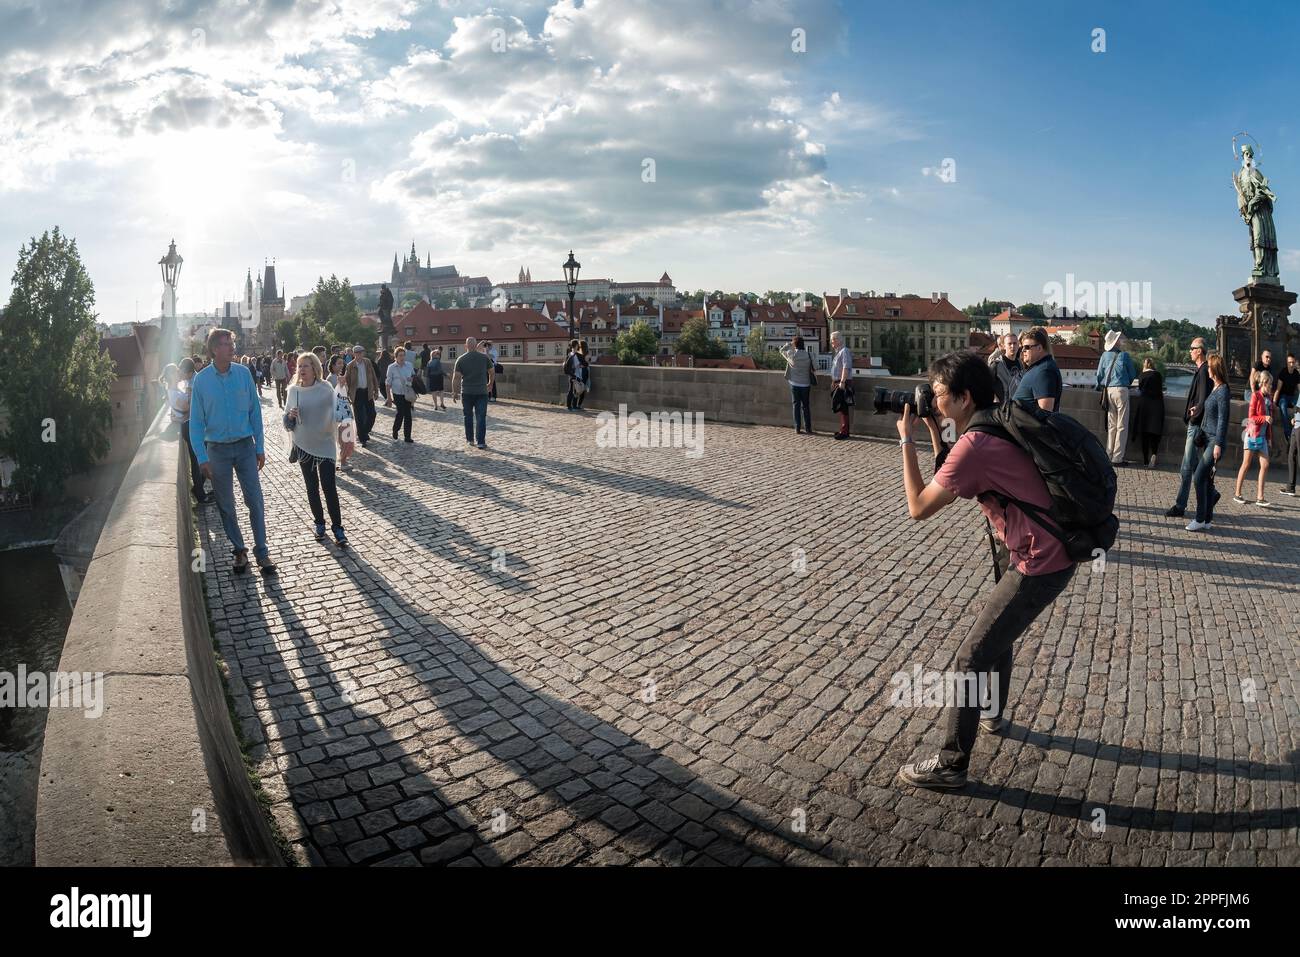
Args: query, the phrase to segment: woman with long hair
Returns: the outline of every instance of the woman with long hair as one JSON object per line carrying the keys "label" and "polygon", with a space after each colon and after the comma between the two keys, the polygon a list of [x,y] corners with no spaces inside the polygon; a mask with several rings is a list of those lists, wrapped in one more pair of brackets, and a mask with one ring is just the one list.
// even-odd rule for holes
{"label": "woman with long hair", "polygon": [[[296,458],[301,470],[315,524],[316,538],[323,538],[325,531],[325,518],[321,498],[322,488],[331,521],[333,537],[340,548],[349,545],[343,528],[335,477],[336,442],[344,425],[339,419],[336,390],[323,378],[320,360],[313,352],[305,352],[297,359],[296,374],[288,389],[284,426],[291,432]],[[351,443],[347,441],[346,446],[349,453]]]}
{"label": "woman with long hair", "polygon": [[1164,383],[1162,375],[1156,368],[1152,359],[1147,357],[1143,364],[1143,368],[1138,380],[1139,396],[1136,409],[1138,431],[1141,435],[1142,447],[1142,459],[1148,469],[1155,469],[1157,461],[1158,449],[1164,426]]}
{"label": "woman with long hair", "polygon": [[1251,465],[1257,457],[1259,462],[1256,505],[1260,507],[1270,507],[1270,503],[1265,499],[1265,480],[1269,465],[1269,453],[1273,413],[1272,393],[1274,380],[1271,372],[1257,372],[1255,388],[1250,397],[1247,416],[1243,424],[1243,458],[1236,480],[1233,500],[1238,504],[1247,504],[1242,495],[1242,487]]}
{"label": "woman with long hair", "polygon": [[354,447],[355,439],[355,427],[350,404],[347,398],[345,379],[346,364],[342,353],[336,353],[330,356],[326,381],[334,388],[336,396],[336,418],[341,424],[336,440],[339,470],[351,472],[352,468],[348,461]]}

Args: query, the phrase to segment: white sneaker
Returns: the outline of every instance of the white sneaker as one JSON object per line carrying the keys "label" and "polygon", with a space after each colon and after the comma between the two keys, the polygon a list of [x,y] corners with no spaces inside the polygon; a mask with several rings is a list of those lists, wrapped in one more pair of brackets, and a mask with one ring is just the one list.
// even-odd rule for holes
{"label": "white sneaker", "polygon": [[1271,508],[1272,504],[1266,500],[1262,499],[1258,499],[1254,504],[1259,507],[1266,508]]}
{"label": "white sneaker", "polygon": [[1203,523],[1196,520],[1193,520],[1185,526],[1185,530],[1190,531],[1199,531],[1204,530],[1210,527],[1210,523]]}
{"label": "white sneaker", "polygon": [[1247,503],[1243,496],[1238,495],[1234,495],[1233,498],[1234,503],[1243,505]]}

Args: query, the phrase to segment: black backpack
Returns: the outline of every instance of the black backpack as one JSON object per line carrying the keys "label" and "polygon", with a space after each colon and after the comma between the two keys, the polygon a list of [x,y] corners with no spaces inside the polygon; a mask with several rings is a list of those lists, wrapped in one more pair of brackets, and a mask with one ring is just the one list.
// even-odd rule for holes
{"label": "black backpack", "polygon": [[1052,501],[1048,510],[994,491],[987,492],[1005,508],[1011,503],[1062,542],[1070,558],[1078,563],[1096,558],[1096,550],[1108,551],[1116,540],[1119,522],[1114,513],[1117,484],[1116,473],[1100,441],[1083,424],[1063,413],[1048,412],[1029,402],[1008,402],[975,413],[967,429],[994,435],[1014,443],[1030,456],[1045,482]]}

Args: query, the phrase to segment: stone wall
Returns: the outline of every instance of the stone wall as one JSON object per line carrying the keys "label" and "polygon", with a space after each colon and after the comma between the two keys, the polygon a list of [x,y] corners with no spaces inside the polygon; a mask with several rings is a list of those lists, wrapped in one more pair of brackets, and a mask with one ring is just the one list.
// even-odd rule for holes
{"label": "stone wall", "polygon": [[[789,387],[782,373],[764,370],[732,370],[592,365],[592,389],[584,407],[596,410],[617,410],[622,402],[630,411],[677,410],[702,412],[707,421],[793,427]],[[498,396],[563,405],[567,382],[559,364],[507,363],[498,379]],[[857,406],[852,421],[852,434],[898,439],[894,415],[873,415],[871,403],[873,388],[912,390],[921,380],[914,378],[857,377],[856,389]],[[1178,466],[1183,454],[1186,432],[1181,416],[1186,400],[1181,396],[1165,396],[1165,428],[1160,447],[1160,464]],[[1067,388],[1060,409],[1084,423],[1105,443],[1105,423],[1098,393],[1089,389]],[[831,413],[828,377],[821,373],[810,397],[814,430],[826,434],[838,429],[838,417]],[[1241,461],[1240,422],[1246,411],[1246,402],[1234,401],[1225,460],[1234,470]],[[1131,434],[1128,458],[1136,463],[1141,457],[1141,442]]]}
{"label": "stone wall", "polygon": [[103,712],[96,718],[72,708],[50,708],[46,727],[37,804],[36,863],[44,866],[221,865],[282,863],[273,836],[249,783],[229,715],[214,656],[200,574],[191,571],[195,541],[185,452],[175,429],[168,429],[165,409],[154,419],[120,486],[86,574],[59,665],[60,672],[103,673]]}

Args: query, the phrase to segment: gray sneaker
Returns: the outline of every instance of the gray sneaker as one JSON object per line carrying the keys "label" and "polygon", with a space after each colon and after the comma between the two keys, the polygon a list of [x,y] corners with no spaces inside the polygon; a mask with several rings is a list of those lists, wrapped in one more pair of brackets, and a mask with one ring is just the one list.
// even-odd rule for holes
{"label": "gray sneaker", "polygon": [[967,784],[967,771],[946,768],[940,765],[939,756],[927,760],[914,764],[905,765],[898,771],[898,776],[904,783],[917,787],[940,789],[959,789]]}
{"label": "gray sneaker", "polygon": [[1006,722],[1000,717],[986,718],[980,718],[979,724],[980,730],[990,734],[997,734],[1002,732],[1006,726]]}

